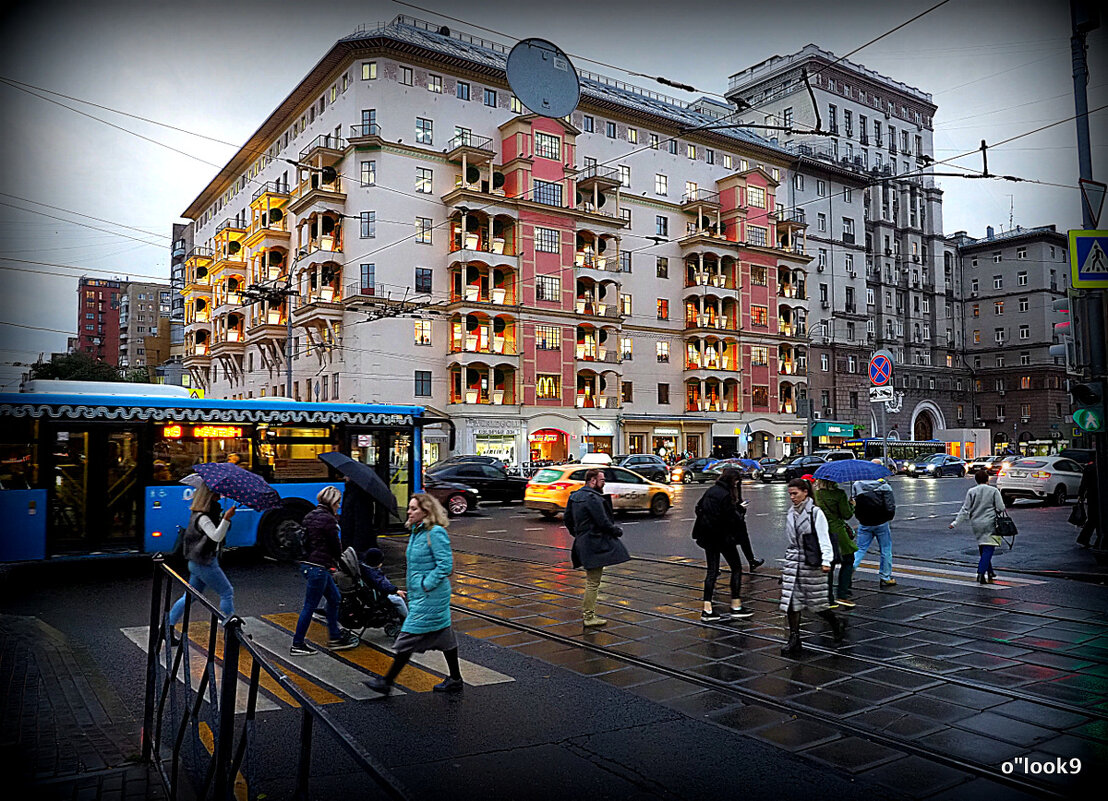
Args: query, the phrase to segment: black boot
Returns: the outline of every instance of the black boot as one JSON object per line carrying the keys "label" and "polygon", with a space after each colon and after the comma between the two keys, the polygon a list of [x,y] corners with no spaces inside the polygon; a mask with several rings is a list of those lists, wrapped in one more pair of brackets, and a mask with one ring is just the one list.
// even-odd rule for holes
{"label": "black boot", "polygon": [[824,619],[832,628],[833,639],[835,643],[841,643],[845,636],[845,630],[846,626],[845,621],[829,611],[820,612],[820,617]]}
{"label": "black boot", "polygon": [[788,640],[781,650],[782,655],[789,656],[800,654],[802,647],[800,636],[800,611],[787,611],[787,617],[789,632]]}

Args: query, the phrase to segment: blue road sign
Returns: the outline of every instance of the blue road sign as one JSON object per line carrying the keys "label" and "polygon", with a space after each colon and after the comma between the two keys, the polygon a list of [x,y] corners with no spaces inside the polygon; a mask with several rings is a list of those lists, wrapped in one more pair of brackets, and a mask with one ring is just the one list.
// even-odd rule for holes
{"label": "blue road sign", "polygon": [[1069,230],[1069,236],[1071,271],[1071,285],[1076,288],[1093,289],[1108,288],[1108,231],[1100,230]]}
{"label": "blue road sign", "polygon": [[880,353],[873,356],[869,363],[869,372],[871,383],[875,386],[883,386],[889,383],[892,373],[892,361],[885,355]]}

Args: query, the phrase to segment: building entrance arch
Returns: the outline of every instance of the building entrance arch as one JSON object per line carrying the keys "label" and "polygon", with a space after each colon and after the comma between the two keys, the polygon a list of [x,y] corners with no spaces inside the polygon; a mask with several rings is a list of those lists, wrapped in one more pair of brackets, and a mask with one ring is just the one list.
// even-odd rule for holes
{"label": "building entrance arch", "polygon": [[927,400],[920,402],[913,411],[911,425],[911,439],[918,441],[923,441],[935,439],[935,432],[946,428],[945,418],[941,410],[933,401]]}

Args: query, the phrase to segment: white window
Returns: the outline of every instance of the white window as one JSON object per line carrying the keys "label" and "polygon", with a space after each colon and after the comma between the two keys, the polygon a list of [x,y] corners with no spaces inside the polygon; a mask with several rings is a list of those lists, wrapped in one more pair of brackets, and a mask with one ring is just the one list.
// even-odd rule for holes
{"label": "white window", "polygon": [[668,194],[668,177],[663,174],[656,174],[655,179],[655,193],[664,196]]}
{"label": "white window", "polygon": [[844,187],[843,192],[843,198],[844,202],[848,203],[852,203],[852,188],[848,187]]}
{"label": "white window", "polygon": [[619,171],[621,186],[625,188],[629,188],[631,184],[631,170],[630,166],[624,165],[619,165]]}
{"label": "white window", "polygon": [[997,275],[993,277],[993,283],[994,289],[998,290],[1003,288],[1003,275]]}
{"label": "white window", "polygon": [[829,358],[828,354],[821,354],[820,359],[821,371],[825,372],[829,372]]}
{"label": "white window", "polygon": [[560,301],[560,278],[555,276],[538,276],[536,280],[536,300],[543,301],[552,301],[556,302]]}
{"label": "white window", "polygon": [[376,182],[376,169],[375,160],[361,161],[360,182],[362,186],[373,186]]}
{"label": "white window", "polygon": [[1019,338],[1022,340],[1026,340],[1030,339],[1030,325],[1021,325],[1019,329]]}
{"label": "white window", "polygon": [[443,89],[443,83],[442,76],[433,74],[428,74],[428,78],[427,87],[428,91],[435,93],[442,93]]}
{"label": "white window", "polygon": [[1028,273],[1025,271],[1020,271],[1017,275],[1017,286],[1023,287],[1028,285]]}
{"label": "white window", "polygon": [[535,137],[535,154],[540,157],[555,160],[560,160],[561,156],[561,143],[558,137],[548,134],[540,132],[536,132]]}
{"label": "white window", "polygon": [[1020,297],[1018,303],[1018,307],[1020,312],[1029,312],[1029,298],[1025,297]]}
{"label": "white window", "polygon": [[560,253],[560,240],[559,231],[555,229],[535,227],[535,249],[537,252],[552,253]]}
{"label": "white window", "polygon": [[827,232],[827,219],[826,214],[822,213],[817,213],[817,227],[818,231],[823,232]]}
{"label": "white window", "polygon": [[1018,247],[1017,250],[1017,260],[1027,260],[1027,247]]}
{"label": "white window", "polygon": [[638,143],[638,130],[632,127],[628,127],[627,132],[627,141],[634,144]]}
{"label": "white window", "polygon": [[747,195],[748,205],[755,208],[765,208],[766,200],[766,194],[764,189],[760,187],[750,186],[747,189]]}
{"label": "white window", "polygon": [[[804,191],[804,175],[797,173],[794,176],[794,188],[799,191]],[[791,112],[791,109],[786,110]]]}
{"label": "white window", "polygon": [[416,172],[415,191],[420,193],[432,194],[433,170],[429,168],[417,167]]}
{"label": "white window", "polygon": [[363,62],[361,66],[361,76],[362,80],[375,80],[377,77],[377,62]]}
{"label": "white window", "polygon": [[433,144],[433,122],[429,119],[416,117],[416,143],[423,144],[429,145]]}
{"label": "white window", "polygon": [[825,180],[819,179],[817,181],[817,196],[821,197],[825,197],[827,193],[827,185]]}
{"label": "white window", "polygon": [[729,154],[723,154],[723,164],[724,168],[729,170],[733,168],[733,156]]}

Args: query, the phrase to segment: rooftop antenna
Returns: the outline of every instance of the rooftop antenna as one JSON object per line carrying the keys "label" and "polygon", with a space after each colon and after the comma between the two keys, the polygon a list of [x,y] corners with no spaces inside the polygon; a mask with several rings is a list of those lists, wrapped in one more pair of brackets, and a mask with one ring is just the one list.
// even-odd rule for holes
{"label": "rooftop antenna", "polygon": [[1014,194],[1009,194],[1008,196],[1010,200],[1009,228],[1009,232],[1010,231],[1014,230]]}
{"label": "rooftop antenna", "polygon": [[580,83],[578,75],[568,56],[553,43],[538,37],[520,40],[510,51],[506,66],[507,78],[512,91],[522,104],[535,113],[550,118],[566,117],[576,109],[580,99]]}

